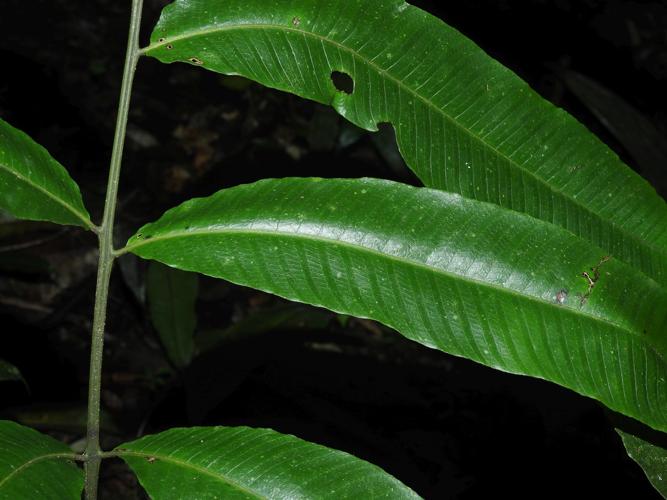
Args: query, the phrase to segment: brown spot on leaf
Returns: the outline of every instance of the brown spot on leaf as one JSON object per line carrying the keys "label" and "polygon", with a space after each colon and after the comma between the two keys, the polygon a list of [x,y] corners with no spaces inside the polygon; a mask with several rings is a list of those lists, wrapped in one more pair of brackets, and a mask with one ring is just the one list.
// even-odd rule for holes
{"label": "brown spot on leaf", "polygon": [[583,305],[587,301],[590,296],[600,277],[600,267],[612,257],[608,256],[603,256],[596,266],[590,268],[591,272],[590,273],[586,271],[582,272],[581,276],[587,280],[588,288],[585,294],[581,295],[580,304]]}

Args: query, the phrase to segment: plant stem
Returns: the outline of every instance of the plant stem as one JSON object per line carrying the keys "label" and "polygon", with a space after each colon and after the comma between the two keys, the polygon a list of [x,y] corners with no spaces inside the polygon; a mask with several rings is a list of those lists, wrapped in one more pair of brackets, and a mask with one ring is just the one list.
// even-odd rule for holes
{"label": "plant stem", "polygon": [[114,222],[121,165],[133,79],[139,57],[139,33],[143,0],[132,0],[131,18],[115,133],[110,166],[103,218],[99,233],[99,256],[91,346],[89,379],[87,437],[85,453],[85,490],[87,500],[96,500],[101,459],[100,436],[100,402],[103,350],[109,283],[114,259],[113,236]]}

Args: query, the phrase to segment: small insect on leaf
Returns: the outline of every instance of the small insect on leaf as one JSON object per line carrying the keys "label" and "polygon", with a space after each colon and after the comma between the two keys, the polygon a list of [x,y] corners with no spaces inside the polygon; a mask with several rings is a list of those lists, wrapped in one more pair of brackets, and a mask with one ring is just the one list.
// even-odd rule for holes
{"label": "small insect on leaf", "polygon": [[153,463],[158,460],[156,459],[158,458],[151,456],[150,456],[146,458],[147,461],[152,464]]}
{"label": "small insect on leaf", "polygon": [[585,303],[591,294],[596,284],[600,278],[600,267],[606,262],[611,259],[611,256],[603,256],[596,266],[592,267],[591,268],[592,275],[585,271],[581,273],[582,277],[586,278],[588,285],[588,289],[586,293],[582,295],[580,301],[581,305],[585,304]]}

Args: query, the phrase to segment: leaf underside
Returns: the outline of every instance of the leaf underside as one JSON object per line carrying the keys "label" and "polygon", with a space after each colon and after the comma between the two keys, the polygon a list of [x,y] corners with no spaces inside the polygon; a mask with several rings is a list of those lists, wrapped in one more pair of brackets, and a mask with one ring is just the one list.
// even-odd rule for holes
{"label": "leaf underside", "polygon": [[49,500],[80,500],[83,487],[83,473],[71,462],[58,456],[64,454],[71,454],[71,450],[64,444],[34,430],[9,421],[0,421],[0,500],[32,499]]}
{"label": "leaf underside", "polygon": [[197,274],[183,272],[163,265],[153,261],[149,266],[146,279],[147,295],[152,322],[171,361],[178,367],[188,366],[194,352],[194,334],[196,326],[196,316],[195,305],[198,288]]}
{"label": "leaf underside", "polygon": [[48,221],[68,225],[76,225],[90,229],[94,227],[84,206],[79,189],[62,165],[52,158],[46,150],[23,133],[0,119],[0,208],[6,210],[18,218]]}
{"label": "leaf underside", "polygon": [[[667,285],[667,205],[644,180],[625,166],[619,158],[571,116],[541,98],[509,70],[486,55],[478,46],[437,18],[400,0],[177,0],[165,8],[144,53],[166,62],[182,61],[225,74],[239,74],[273,88],[284,90],[334,107],[342,115],[364,129],[375,130],[381,121],[393,124],[402,156],[426,186],[442,189],[526,213],[569,230],[662,283]],[[335,70],[352,76],[354,87],[352,94],[337,91],[330,77]]]}
{"label": "leaf underside", "polygon": [[419,498],[414,492],[376,466],[345,453],[307,442],[292,436],[265,429],[211,427],[205,428],[172,429],[160,434],[145,437],[131,443],[119,446],[116,451],[131,467],[148,493],[155,499],[178,498],[217,499],[346,499],[369,498],[414,499]]}
{"label": "leaf underside", "polygon": [[[667,430],[667,338],[667,293],[651,279],[563,229],[511,210],[436,190],[371,179],[355,180],[286,179],[265,181],[224,190],[208,198],[193,200],[167,212],[161,219],[142,228],[129,242],[125,250],[182,269],[198,272],[346,314],[378,320],[417,342],[510,372],[526,374],[550,380],[597,399],[656,428]],[[582,275],[584,271],[597,280],[592,288]]]}
{"label": "leaf underside", "polygon": [[667,449],[650,443],[640,438],[616,429],[622,440],[628,454],[644,471],[648,479],[655,488],[663,497],[667,499]]}

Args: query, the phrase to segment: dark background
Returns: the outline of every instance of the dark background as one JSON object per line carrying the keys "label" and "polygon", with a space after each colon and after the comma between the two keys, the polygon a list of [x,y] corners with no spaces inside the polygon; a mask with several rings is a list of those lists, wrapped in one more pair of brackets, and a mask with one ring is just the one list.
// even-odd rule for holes
{"label": "dark background", "polygon": [[[373,322],[345,318],[304,306],[297,307],[261,293],[202,277],[198,305],[200,336],[235,324],[240,334],[216,352],[197,358],[189,370],[177,371],[167,362],[146,313],[143,287],[145,264],[125,256],[112,281],[104,377],[105,446],[110,447],[140,434],[175,426],[216,424],[264,426],[347,451],[382,466],[427,498],[471,499],[501,496],[516,498],[659,498],[624,451],[606,412],[596,403],[549,383],[502,373],[422,347]],[[207,195],[223,187],[275,176],[380,177],[416,182],[397,156],[390,129],[374,135],[353,128],[330,109],[238,79],[224,77],[184,65],[163,65],[153,60],[142,60],[137,75],[121,186],[118,237],[120,243],[142,224],[189,197]],[[661,2],[574,0],[479,0],[435,2],[413,1],[453,25],[530,83],[542,95],[574,114],[665,195],[667,46],[667,3]],[[78,182],[95,221],[100,218],[126,39],[130,0],[3,0],[0,13],[0,116],[48,148]],[[14,382],[0,386],[0,413],[79,445],[84,425],[89,339],[96,258],[94,238],[77,229],[7,221],[0,225],[0,356],[21,368],[31,391]],[[130,472],[119,462],[104,466],[103,498],[145,498]],[[143,44],[166,1],[146,0]]]}

